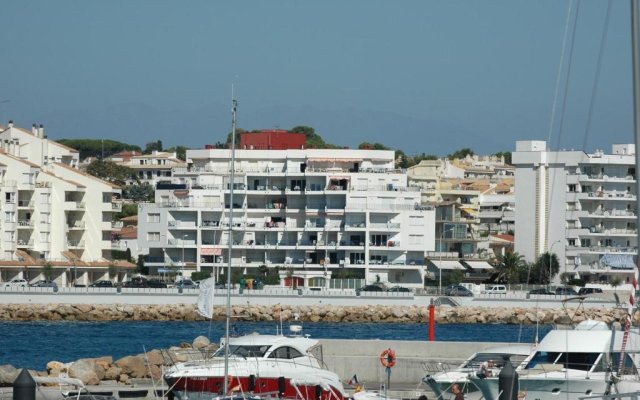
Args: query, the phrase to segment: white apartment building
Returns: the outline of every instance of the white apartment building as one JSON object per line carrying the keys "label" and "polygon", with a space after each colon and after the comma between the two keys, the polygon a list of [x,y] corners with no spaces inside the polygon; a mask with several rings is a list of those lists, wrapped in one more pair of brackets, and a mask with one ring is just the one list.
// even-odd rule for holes
{"label": "white apartment building", "polygon": [[606,284],[615,281],[626,283],[633,275],[638,244],[636,223],[637,201],[636,195],[635,144],[613,144],[611,155],[600,151],[590,154],[579,151],[548,151],[546,141],[518,141],[512,157],[516,170],[516,206],[515,215],[516,233],[515,250],[529,261],[533,261],[546,251],[557,254],[560,263],[561,273],[570,278],[579,277],[590,282]]}
{"label": "white apartment building", "polygon": [[31,281],[43,279],[42,268],[46,263],[53,267],[53,278],[59,285],[86,284],[98,279],[108,279],[110,272],[124,278],[133,265],[129,263],[114,263],[110,262],[112,246],[111,241],[112,215],[121,209],[120,188],[77,170],[78,152],[45,137],[43,127],[34,126],[31,131],[19,128],[10,123],[7,128],[0,127],[0,282],[23,277]]}
{"label": "white apartment building", "polygon": [[[345,268],[364,270],[366,282],[378,281],[422,288],[425,274],[424,257],[426,250],[433,250],[435,217],[433,209],[420,206],[419,188],[408,187],[406,172],[394,169],[394,155],[392,151],[314,149],[298,150],[236,150],[232,230],[230,236],[229,227],[231,210],[230,187],[231,151],[224,149],[187,150],[188,169],[174,171],[173,185],[160,184],[156,189],[156,204],[140,204],[138,238],[141,252],[148,254],[146,264],[152,272],[178,268],[188,275],[196,271],[208,271],[220,276],[230,256],[234,268],[240,268],[243,273],[255,273],[260,266],[288,268],[301,286],[328,287],[332,272]],[[233,252],[229,255],[229,241],[233,242]]]}
{"label": "white apartment building", "polygon": [[[135,152],[125,151],[112,155],[106,159],[120,165],[128,167],[134,170],[139,182],[148,184],[154,187],[158,181],[171,181],[173,168],[186,167],[186,163],[178,158],[176,152],[167,152],[153,151],[152,154],[140,154]],[[136,183],[132,180],[127,182],[127,186]]]}

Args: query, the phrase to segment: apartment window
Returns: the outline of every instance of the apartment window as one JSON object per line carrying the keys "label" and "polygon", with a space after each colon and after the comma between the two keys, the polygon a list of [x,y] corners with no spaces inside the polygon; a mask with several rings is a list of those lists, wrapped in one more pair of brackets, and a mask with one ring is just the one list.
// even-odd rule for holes
{"label": "apartment window", "polygon": [[14,222],[14,212],[5,212],[5,222],[12,223],[10,222]]}
{"label": "apartment window", "polygon": [[575,239],[568,239],[568,246],[575,246]]}
{"label": "apartment window", "polygon": [[160,233],[158,232],[148,232],[147,235],[147,241],[152,242],[156,242],[160,241]]}
{"label": "apartment window", "polygon": [[48,193],[40,193],[40,204],[49,204],[50,202],[50,194]]}
{"label": "apartment window", "polygon": [[13,242],[14,240],[14,231],[5,231],[4,236],[4,240],[7,242]]}
{"label": "apartment window", "polygon": [[569,184],[568,187],[568,191],[572,193],[575,193],[576,191],[576,185],[574,184]]}
{"label": "apartment window", "polygon": [[7,192],[6,194],[5,192],[5,199],[6,203],[14,203],[15,193],[11,192]]}
{"label": "apartment window", "polygon": [[48,213],[40,213],[40,222],[43,224],[48,224],[49,222],[50,214]]}
{"label": "apartment window", "polygon": [[424,236],[422,235],[409,235],[409,244],[412,245],[422,245],[424,241]]}
{"label": "apartment window", "polygon": [[40,235],[40,240],[45,243],[49,243],[50,241],[50,236],[49,232],[41,232]]}
{"label": "apartment window", "polygon": [[152,223],[159,223],[160,221],[160,214],[158,213],[149,213],[147,216],[147,222]]}
{"label": "apartment window", "polygon": [[424,224],[424,217],[422,216],[410,216],[409,219],[409,225],[412,226],[423,226]]}

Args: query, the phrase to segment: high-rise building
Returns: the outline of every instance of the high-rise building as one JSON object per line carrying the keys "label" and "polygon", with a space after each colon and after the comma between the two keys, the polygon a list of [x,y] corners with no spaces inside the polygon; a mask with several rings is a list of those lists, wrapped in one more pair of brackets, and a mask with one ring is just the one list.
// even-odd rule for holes
{"label": "high-rise building", "polygon": [[599,150],[591,155],[581,151],[548,151],[546,141],[518,141],[512,157],[516,169],[515,250],[529,261],[533,261],[542,254],[548,252],[558,254],[561,276],[584,279],[588,282],[624,284],[632,278],[635,266],[634,257],[637,253],[636,198],[635,144],[613,144],[611,155]]}

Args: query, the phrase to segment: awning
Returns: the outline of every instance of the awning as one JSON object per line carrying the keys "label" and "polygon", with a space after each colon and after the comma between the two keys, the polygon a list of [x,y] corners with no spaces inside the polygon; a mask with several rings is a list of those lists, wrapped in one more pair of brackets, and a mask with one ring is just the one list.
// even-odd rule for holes
{"label": "awning", "polygon": [[349,176],[330,176],[329,179],[332,180],[349,180],[352,178]]}
{"label": "awning", "polygon": [[460,262],[453,260],[434,260],[430,259],[429,261],[435,265],[438,269],[445,270],[465,270],[465,269],[460,263]]}
{"label": "awning", "polygon": [[221,255],[222,253],[222,249],[220,248],[210,248],[202,247],[201,250],[201,255]]}
{"label": "awning", "polygon": [[464,261],[462,262],[470,267],[470,268],[475,269],[493,269],[493,266],[492,266],[488,263],[484,261]]}
{"label": "awning", "polygon": [[601,257],[600,262],[602,264],[608,266],[613,269],[635,269],[635,264],[632,255],[618,254],[606,254]]}
{"label": "awning", "polygon": [[351,162],[362,161],[362,158],[309,158],[308,161],[319,162]]}
{"label": "awning", "polygon": [[174,195],[178,197],[183,197],[188,195],[189,191],[187,190],[174,190]]}

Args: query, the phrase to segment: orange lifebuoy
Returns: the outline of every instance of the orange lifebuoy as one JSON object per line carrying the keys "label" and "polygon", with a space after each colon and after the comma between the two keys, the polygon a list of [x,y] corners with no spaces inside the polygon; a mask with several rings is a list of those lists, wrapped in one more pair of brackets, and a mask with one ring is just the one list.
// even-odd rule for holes
{"label": "orange lifebuoy", "polygon": [[382,365],[383,366],[389,368],[395,366],[396,362],[396,352],[389,348],[383,351],[380,356],[380,361]]}

